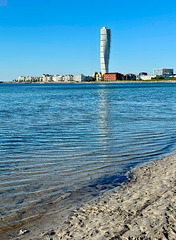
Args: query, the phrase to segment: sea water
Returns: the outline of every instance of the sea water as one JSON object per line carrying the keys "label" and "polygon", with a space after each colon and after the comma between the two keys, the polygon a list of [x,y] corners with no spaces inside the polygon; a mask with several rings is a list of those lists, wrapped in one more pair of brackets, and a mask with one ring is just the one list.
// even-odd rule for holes
{"label": "sea water", "polygon": [[125,180],[126,172],[138,165],[162,157],[175,151],[176,125],[176,84],[167,83],[105,84],[97,84],[0,84],[0,215],[0,224],[2,228],[36,216],[46,209],[48,204],[67,196],[71,193],[80,189],[89,186],[89,190],[95,188],[99,191],[115,187]]}

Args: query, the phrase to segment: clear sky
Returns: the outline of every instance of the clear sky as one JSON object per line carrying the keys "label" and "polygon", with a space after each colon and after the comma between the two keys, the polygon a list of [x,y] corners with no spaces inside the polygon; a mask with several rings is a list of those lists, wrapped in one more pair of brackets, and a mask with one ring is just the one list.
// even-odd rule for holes
{"label": "clear sky", "polygon": [[143,70],[152,75],[153,68],[173,68],[176,73],[176,1],[148,0],[126,0],[122,1],[116,0],[90,0],[88,1],[78,0],[0,0],[0,80],[9,80],[14,79],[21,75],[41,76],[43,73],[56,74],[79,74],[92,75],[93,72],[100,71],[99,49],[100,47],[100,29],[104,26],[112,29],[112,43],[110,61],[110,72],[133,73],[137,74]]}

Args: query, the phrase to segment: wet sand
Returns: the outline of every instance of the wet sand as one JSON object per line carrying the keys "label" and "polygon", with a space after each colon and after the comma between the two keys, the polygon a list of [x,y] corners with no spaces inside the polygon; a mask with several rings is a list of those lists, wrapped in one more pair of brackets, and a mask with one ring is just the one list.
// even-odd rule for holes
{"label": "wet sand", "polygon": [[53,222],[47,222],[47,218],[43,221],[43,226],[48,224],[48,229],[42,229],[42,220],[40,223],[40,227],[28,226],[21,228],[20,230],[14,239],[23,239],[27,240],[32,239],[48,239],[53,240],[60,239],[64,240],[69,239],[73,239],[77,240],[82,239],[108,240],[121,239],[125,240],[150,239],[176,239],[176,154],[155,162],[152,162],[144,166],[131,171],[129,174],[130,181],[117,188],[104,193],[93,200],[83,203],[79,209],[74,209],[66,215],[62,215],[62,219],[54,217]]}

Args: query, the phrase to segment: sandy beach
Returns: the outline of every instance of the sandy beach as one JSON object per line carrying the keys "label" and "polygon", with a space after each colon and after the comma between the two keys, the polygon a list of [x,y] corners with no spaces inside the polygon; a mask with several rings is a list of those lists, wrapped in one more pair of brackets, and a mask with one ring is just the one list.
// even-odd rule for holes
{"label": "sandy beach", "polygon": [[57,230],[56,235],[57,235],[56,239],[127,239],[176,239],[176,160],[176,156],[170,157],[140,168],[132,172],[133,176],[130,182],[121,188],[114,189],[113,193],[107,193],[101,198],[91,204],[88,204],[71,215],[62,227],[63,228]]}
{"label": "sandy beach", "polygon": [[60,239],[64,240],[69,239],[73,239],[77,240],[82,239],[97,239],[106,240],[121,239],[125,240],[140,239],[176,239],[176,154],[155,162],[151,162],[130,172],[129,174],[130,182],[124,183],[122,187],[118,187],[102,194],[102,195],[95,199],[83,204],[79,209],[72,209],[71,213],[61,221],[59,219],[55,219],[55,226],[48,222],[49,230],[47,231],[42,230],[42,226],[41,222],[38,231],[28,228],[21,228],[20,230],[14,239],[39,239],[48,239],[53,240]]}

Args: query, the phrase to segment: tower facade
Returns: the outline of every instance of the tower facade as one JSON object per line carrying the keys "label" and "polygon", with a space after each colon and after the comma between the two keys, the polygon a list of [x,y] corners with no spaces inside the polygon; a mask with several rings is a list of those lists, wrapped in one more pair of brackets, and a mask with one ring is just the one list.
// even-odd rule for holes
{"label": "tower facade", "polygon": [[101,29],[101,33],[100,50],[100,57],[101,69],[101,73],[104,74],[109,72],[109,61],[110,55],[111,39],[111,29],[106,29],[106,27],[104,27]]}

